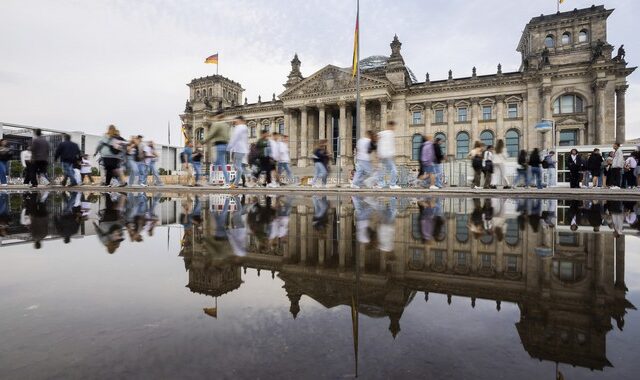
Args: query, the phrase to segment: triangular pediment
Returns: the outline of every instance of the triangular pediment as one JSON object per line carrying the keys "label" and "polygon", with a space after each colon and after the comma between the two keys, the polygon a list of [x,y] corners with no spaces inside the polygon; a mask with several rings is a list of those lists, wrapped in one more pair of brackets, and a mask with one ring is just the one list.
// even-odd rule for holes
{"label": "triangular pediment", "polygon": [[[281,99],[314,94],[330,94],[355,91],[356,81],[350,69],[344,69],[331,65],[327,65],[309,77],[303,80],[285,91],[279,96]],[[361,74],[360,77],[360,83],[361,89],[386,87],[390,85],[389,81]]]}
{"label": "triangular pediment", "polygon": [[560,126],[579,125],[583,125],[587,122],[587,118],[583,116],[577,115],[573,115],[565,117],[557,118],[556,119],[556,124]]}

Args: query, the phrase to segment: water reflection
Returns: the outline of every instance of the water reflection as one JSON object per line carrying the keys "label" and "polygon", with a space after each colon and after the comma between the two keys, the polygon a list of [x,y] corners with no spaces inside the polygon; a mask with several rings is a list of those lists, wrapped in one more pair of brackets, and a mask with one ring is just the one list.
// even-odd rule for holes
{"label": "water reflection", "polygon": [[226,195],[190,196],[171,201],[160,194],[130,193],[85,194],[81,193],[33,193],[17,194],[0,193],[0,229],[3,245],[32,242],[37,250],[49,239],[61,238],[66,244],[76,237],[95,235],[110,255],[116,252],[124,240],[137,244],[154,235],[158,225],[181,225],[180,255],[188,272],[187,288],[192,292],[213,297],[212,302],[196,312],[218,318],[217,300],[241,287],[248,267],[282,280],[292,319],[305,312],[300,301],[305,295],[327,308],[346,306],[352,310],[352,333],[357,360],[359,315],[388,320],[389,334],[395,338],[402,333],[402,316],[421,291],[427,303],[431,294],[442,294],[451,303],[452,297],[464,297],[472,309],[478,300],[492,300],[499,312],[503,303],[514,303],[521,314],[515,325],[522,346],[532,358],[600,370],[612,365],[607,356],[606,338],[613,325],[623,331],[627,310],[636,308],[626,299],[624,234],[637,234],[640,209],[637,203],[610,201],[580,201],[481,199],[334,197],[315,195],[307,199],[285,196]]}
{"label": "water reflection", "polygon": [[[425,198],[416,200],[355,197],[345,200],[315,196],[308,200],[296,200],[295,205],[288,197],[224,197],[211,200],[208,212],[198,213],[198,224],[186,225],[181,255],[189,272],[188,288],[194,292],[219,297],[240,287],[243,283],[241,268],[269,271],[283,280],[293,318],[301,313],[299,301],[304,294],[328,308],[342,305],[352,307],[354,293],[359,293],[358,312],[373,318],[389,318],[389,332],[395,337],[401,330],[401,316],[418,292],[424,292],[426,302],[431,293],[464,297],[474,308],[477,299],[494,300],[499,311],[503,302],[516,303],[520,310],[520,321],[515,324],[524,349],[534,358],[600,370],[611,365],[606,356],[606,334],[612,329],[611,318],[622,331],[627,310],[634,307],[625,299],[624,264],[624,239],[618,238],[623,231],[637,228],[634,217],[638,205],[615,202],[566,202],[531,200],[477,199],[472,200]],[[192,210],[200,210],[202,201],[197,197],[192,203]]]}

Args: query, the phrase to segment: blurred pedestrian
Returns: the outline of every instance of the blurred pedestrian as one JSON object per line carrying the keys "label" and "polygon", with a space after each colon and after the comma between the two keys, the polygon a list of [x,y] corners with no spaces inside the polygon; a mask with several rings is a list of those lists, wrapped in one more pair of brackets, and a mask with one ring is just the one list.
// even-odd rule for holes
{"label": "blurred pedestrian", "polygon": [[584,168],[584,163],[577,150],[578,149],[572,148],[567,158],[566,166],[569,170],[569,180],[571,188],[580,188],[580,171]]}
{"label": "blurred pedestrian", "polygon": [[78,184],[75,177],[74,166],[80,159],[81,152],[79,146],[75,142],[71,141],[71,136],[67,134],[64,134],[64,141],[58,145],[55,154],[55,160],[61,160],[64,176],[61,184],[65,187],[68,178],[70,182],[70,186],[77,186]]}
{"label": "blurred pedestrian", "polygon": [[611,180],[612,182],[611,189],[620,189],[621,183],[621,179],[622,171],[624,167],[625,163],[623,152],[619,143],[614,143],[613,146],[614,152],[613,159],[610,171]]}
{"label": "blurred pedestrian", "polygon": [[31,182],[31,187],[34,188],[38,186],[38,180],[40,176],[44,177],[47,183],[49,182],[47,176],[49,153],[49,143],[42,135],[42,131],[39,129],[34,129],[34,137],[31,144],[32,161],[31,166],[32,171],[30,176]]}
{"label": "blurred pedestrian", "polygon": [[82,155],[81,166],[80,172],[81,174],[81,184],[85,182],[84,181],[85,177],[88,177],[90,183],[94,185],[94,181],[92,177],[92,167],[91,163],[87,154]]}
{"label": "blurred pedestrian", "polygon": [[592,187],[597,188],[599,184],[599,178],[601,174],[603,161],[602,155],[600,153],[599,149],[595,148],[589,156],[587,160],[586,167],[587,172],[588,172],[592,179]]}
{"label": "blurred pedestrian", "polygon": [[513,186],[516,187],[519,185],[521,178],[524,182],[522,187],[528,188],[529,183],[528,172],[527,153],[524,149],[520,151],[517,160],[516,177]]}
{"label": "blurred pedestrian", "polygon": [[214,145],[216,152],[216,157],[213,168],[214,171],[221,170],[223,175],[223,187],[228,187],[230,184],[229,174],[227,168],[227,162],[226,158],[229,139],[229,133],[230,127],[227,122],[222,121],[224,111],[220,110],[216,112],[213,118],[213,122],[209,134],[205,137],[204,144],[212,143]]}
{"label": "blurred pedestrian", "polygon": [[386,130],[379,132],[376,140],[377,148],[376,152],[380,162],[381,169],[379,179],[379,185],[382,187],[386,187],[385,175],[389,175],[389,182],[388,184],[390,189],[400,189],[401,187],[397,185],[398,177],[397,168],[395,162],[395,135],[394,131],[396,122],[392,121],[387,121]]}
{"label": "blurred pedestrian", "polygon": [[7,175],[9,174],[8,170],[9,166],[9,161],[12,157],[12,153],[10,148],[6,139],[0,139],[0,184],[3,188],[7,186]]}
{"label": "blurred pedestrian", "polygon": [[234,126],[227,149],[232,154],[233,158],[234,167],[236,171],[236,174],[234,182],[229,188],[236,188],[239,184],[244,173],[243,162],[244,156],[249,152],[248,135],[248,129],[246,125],[244,117],[238,115],[234,120]]}
{"label": "blurred pedestrian", "polygon": [[542,189],[542,176],[541,165],[540,154],[538,148],[534,148],[531,153],[529,159],[529,165],[531,169],[531,180],[535,182],[537,189]]}
{"label": "blurred pedestrian", "polygon": [[555,155],[555,151],[551,150],[544,158],[542,162],[542,166],[547,172],[547,187],[553,187],[557,186],[557,161]]}
{"label": "blurred pedestrian", "polygon": [[482,177],[482,173],[483,165],[482,166],[483,158],[483,151],[484,151],[482,142],[476,141],[473,148],[468,155],[472,162],[471,162],[474,173],[472,184],[473,189],[483,189],[480,186]]}
{"label": "blurred pedestrian", "polygon": [[506,175],[506,171],[505,164],[508,158],[508,154],[505,148],[504,141],[505,140],[499,139],[496,145],[495,152],[493,155],[493,165],[492,184],[494,188],[500,185],[504,185],[504,189],[510,189],[511,187],[510,183]]}

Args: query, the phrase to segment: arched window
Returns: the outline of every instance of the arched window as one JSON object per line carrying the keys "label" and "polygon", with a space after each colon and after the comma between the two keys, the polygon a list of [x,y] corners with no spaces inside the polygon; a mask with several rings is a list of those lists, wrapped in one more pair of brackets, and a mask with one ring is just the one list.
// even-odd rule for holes
{"label": "arched window", "polygon": [[284,135],[285,131],[284,121],[283,120],[279,120],[278,123],[278,133],[282,135]]}
{"label": "arched window", "polygon": [[584,112],[584,104],[583,100],[580,96],[573,94],[567,94],[559,97],[554,101],[553,108],[553,114],[563,114],[580,113]]}
{"label": "arched window", "polygon": [[585,29],[584,29],[580,31],[578,37],[578,42],[582,43],[588,41],[588,31]]}
{"label": "arched window", "polygon": [[196,98],[200,98],[200,90],[197,90],[196,93]]}
{"label": "arched window", "polygon": [[456,215],[455,219],[456,225],[456,240],[460,243],[467,243],[469,236],[469,228],[467,225],[468,219],[468,215]]}
{"label": "arched window", "polygon": [[547,35],[544,41],[545,46],[548,48],[553,48],[555,44],[555,39],[553,35],[552,34],[548,34],[550,35]]}
{"label": "arched window", "polygon": [[440,147],[443,154],[445,156],[447,155],[447,151],[446,136],[444,133],[440,132],[439,132],[434,135],[434,142],[436,138],[437,139],[440,139]]}
{"label": "arched window", "polygon": [[262,128],[261,132],[263,131],[267,131],[271,132],[270,129],[270,122],[268,121],[266,121],[262,123]]}
{"label": "arched window", "polygon": [[504,240],[508,245],[513,246],[517,246],[519,242],[519,233],[518,222],[516,218],[511,218],[506,220],[506,229],[505,233]]}
{"label": "arched window", "polygon": [[415,134],[412,138],[412,160],[417,161],[420,159],[421,149],[421,147],[423,143],[423,139],[422,135],[418,134]]}
{"label": "arched window", "polygon": [[209,97],[212,97],[212,88],[209,88],[208,93]]}
{"label": "arched window", "polygon": [[494,136],[493,132],[489,130],[484,130],[480,135],[480,139],[482,143],[486,146],[495,146],[494,141]]}
{"label": "arched window", "polygon": [[505,144],[507,152],[510,157],[517,157],[520,149],[520,135],[518,131],[514,129],[510,129],[512,130],[507,131],[505,135]]}
{"label": "arched window", "polygon": [[202,128],[198,128],[196,131],[195,136],[195,140],[198,142],[202,142],[204,139],[204,129]]}
{"label": "arched window", "polygon": [[571,34],[568,32],[566,32],[562,34],[561,41],[563,45],[567,45],[571,43]]}
{"label": "arched window", "polygon": [[461,159],[468,157],[469,152],[470,138],[468,133],[464,132],[460,132],[456,137],[456,158]]}

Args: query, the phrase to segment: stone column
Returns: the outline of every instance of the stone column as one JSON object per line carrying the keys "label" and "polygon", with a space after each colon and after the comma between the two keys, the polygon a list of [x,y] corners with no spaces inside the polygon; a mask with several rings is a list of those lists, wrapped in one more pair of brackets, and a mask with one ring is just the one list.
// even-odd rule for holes
{"label": "stone column", "polygon": [[360,138],[364,136],[367,129],[366,120],[366,101],[363,99],[361,99],[359,114],[360,112],[360,118],[359,135],[356,137]]}
{"label": "stone column", "polygon": [[298,156],[298,128],[297,115],[295,110],[288,109],[288,119],[284,119],[289,121],[289,125],[286,125],[285,128],[289,134],[289,141],[290,157],[293,163],[297,164]]}
{"label": "stone column", "polygon": [[[548,120],[552,120],[551,96],[551,92],[552,88],[549,86],[547,87],[543,87],[541,91],[543,96],[543,109],[542,116],[543,114],[543,119]],[[552,133],[541,133],[540,143],[539,147],[545,148],[549,148],[551,145],[551,141]]]}
{"label": "stone column", "polygon": [[303,106],[300,111],[300,125],[299,129],[300,139],[300,154],[298,160],[298,167],[306,167],[307,165],[308,151],[307,153],[308,141],[307,137],[308,135],[308,117],[307,110],[306,106]]}
{"label": "stone column", "polygon": [[346,111],[346,127],[345,142],[345,146],[346,156],[351,157],[353,152],[352,142],[353,136],[353,112],[350,107]]}
{"label": "stone column", "polygon": [[387,103],[388,99],[385,97],[380,99],[379,98],[380,106],[380,130],[384,130],[386,129],[387,119]]}
{"label": "stone column", "polygon": [[625,128],[625,95],[629,85],[621,85],[616,87],[615,91],[616,95],[616,142],[624,143],[626,139]]}
{"label": "stone column", "polygon": [[[313,152],[316,144],[316,133],[315,133],[317,126],[314,115],[315,114],[314,109],[310,108],[307,110],[312,112],[310,114],[308,111],[307,121],[307,134],[306,132],[307,140],[307,151],[309,155]],[[311,160],[308,160],[310,166],[311,164]],[[308,119],[311,115],[310,120]]]}
{"label": "stone column", "polygon": [[504,103],[505,95],[497,95],[496,98],[496,138],[498,139],[502,138],[503,140],[506,132],[504,126]]}
{"label": "stone column", "polygon": [[[456,138],[454,126],[455,117],[454,110],[454,101],[455,100],[451,99],[447,101],[447,151],[448,155],[452,155],[455,157],[457,153],[455,144],[456,142]],[[473,145],[473,141],[470,141],[470,149]]]}
{"label": "stone column", "polygon": [[470,99],[471,101],[471,141],[479,140],[479,135],[481,131],[479,129],[479,121],[478,123],[479,117],[479,98],[475,97]]}
{"label": "stone column", "polygon": [[322,140],[327,138],[326,135],[326,122],[325,109],[325,105],[321,103],[318,107],[319,113],[318,125],[319,133],[319,139]]}
{"label": "stone column", "polygon": [[605,90],[607,83],[606,81],[599,81],[594,84],[594,88],[596,101],[595,114],[595,128],[597,132],[597,144],[605,144],[606,139],[605,135],[606,127],[604,122],[605,118]]}
{"label": "stone column", "polygon": [[345,141],[347,125],[346,116],[346,102],[339,102],[338,104],[340,109],[339,114],[339,133],[338,138],[339,154],[344,158],[346,154],[346,139]]}
{"label": "stone column", "polygon": [[[529,112],[528,107],[528,93],[526,92],[522,94],[522,104],[522,132],[523,130],[522,137],[524,146],[528,148],[528,133],[524,132],[529,129],[528,112]],[[503,134],[499,137],[504,139],[506,131],[503,130]]]}
{"label": "stone column", "polygon": [[271,118],[270,121],[270,133],[277,132],[276,124],[275,119],[275,118]]}

